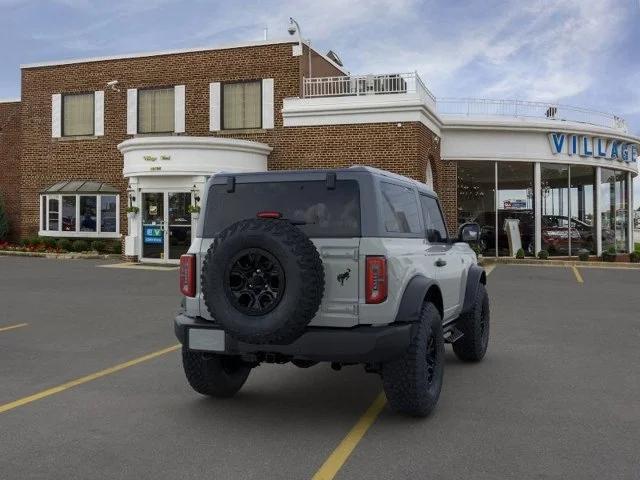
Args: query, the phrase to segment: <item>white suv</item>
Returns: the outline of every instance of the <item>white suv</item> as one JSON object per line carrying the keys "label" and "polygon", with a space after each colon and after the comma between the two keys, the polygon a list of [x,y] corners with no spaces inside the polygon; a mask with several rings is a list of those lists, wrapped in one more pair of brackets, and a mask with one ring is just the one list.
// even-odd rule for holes
{"label": "white suv", "polygon": [[450,240],[436,195],[417,181],[365,166],[347,169],[233,174],[219,174],[208,180],[196,239],[180,263],[180,287],[184,296],[183,309],[175,320],[175,332],[183,347],[183,365],[189,383],[198,393],[214,396],[232,396],[242,387],[252,368],[262,363],[292,363],[303,368],[328,360],[336,370],[347,364],[364,364],[367,371],[380,373],[391,408],[417,417],[429,414],[437,403],[442,383],[445,341],[451,343],[458,357],[467,361],[481,361],[487,349],[489,334],[489,303],[486,288],[486,276],[468,242],[478,241],[479,225],[463,224],[457,240]]}

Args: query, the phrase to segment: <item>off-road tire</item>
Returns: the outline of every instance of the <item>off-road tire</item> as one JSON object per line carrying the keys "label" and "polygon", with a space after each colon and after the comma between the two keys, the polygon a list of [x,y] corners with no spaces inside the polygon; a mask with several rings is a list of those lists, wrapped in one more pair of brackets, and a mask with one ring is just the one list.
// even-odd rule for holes
{"label": "off-road tire", "polygon": [[[444,369],[444,341],[441,315],[435,305],[429,302],[425,302],[422,308],[420,319],[416,324],[411,342],[405,353],[399,358],[383,364],[381,372],[384,390],[390,406],[394,411],[412,416],[421,417],[429,415],[436,406],[441,391]],[[432,345],[432,349],[431,363],[427,362],[428,345]]]}
{"label": "off-road tire", "polygon": [[[298,228],[285,220],[273,219],[247,219],[235,223],[222,231],[209,249],[204,259],[201,281],[205,304],[215,321],[221,324],[228,334],[239,341],[254,344],[289,344],[299,337],[317,312],[324,294],[324,268],[318,252],[311,240]],[[249,249],[258,249],[265,251],[279,262],[283,276],[283,285],[277,305],[264,314],[250,315],[233,305],[230,290],[230,281],[227,274],[236,256]]]}
{"label": "off-road tire", "polygon": [[477,362],[483,359],[487,351],[489,339],[490,316],[489,299],[485,285],[479,284],[472,309],[459,317],[456,326],[464,334],[460,339],[453,343],[453,350],[459,359],[468,362]]}
{"label": "off-road tire", "polygon": [[214,397],[225,398],[234,396],[245,383],[252,368],[250,364],[245,363],[238,356],[230,356],[193,351],[183,346],[182,353],[183,367],[188,381],[191,387],[200,394]]}

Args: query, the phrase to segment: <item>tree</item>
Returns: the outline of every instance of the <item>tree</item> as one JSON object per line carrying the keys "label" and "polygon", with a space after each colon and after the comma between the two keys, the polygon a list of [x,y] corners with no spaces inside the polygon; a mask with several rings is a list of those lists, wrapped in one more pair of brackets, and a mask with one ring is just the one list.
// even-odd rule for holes
{"label": "tree", "polygon": [[5,210],[5,206],[3,198],[0,191],[0,241],[4,240],[7,238],[9,231],[9,221]]}

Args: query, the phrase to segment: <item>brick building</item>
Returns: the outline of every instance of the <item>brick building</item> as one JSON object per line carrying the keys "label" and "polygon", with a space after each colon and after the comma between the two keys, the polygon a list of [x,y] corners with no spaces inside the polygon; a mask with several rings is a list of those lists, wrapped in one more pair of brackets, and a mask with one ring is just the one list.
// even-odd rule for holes
{"label": "brick building", "polygon": [[[480,221],[487,240],[482,244],[486,254],[512,254],[513,242],[502,235],[505,218],[520,221],[520,244],[531,254],[549,245],[542,226],[546,218],[575,216],[592,231],[590,249],[596,254],[611,241],[621,250],[629,249],[629,222],[618,227],[618,210],[629,212],[632,204],[630,181],[637,172],[637,138],[627,134],[624,124],[605,116],[588,122],[569,118],[574,112],[528,102],[530,108],[557,109],[525,116],[497,110],[482,101],[437,101],[416,74],[352,76],[335,61],[289,39],[221,47],[22,65],[21,101],[0,103],[0,186],[16,238],[36,234],[53,237],[122,239],[127,256],[152,261],[175,261],[188,247],[197,217],[188,209],[198,205],[205,179],[216,172],[338,167],[365,164],[399,173],[430,184],[440,196],[451,234],[464,221]],[[548,165],[568,165],[575,164],[592,169],[580,172],[581,185],[564,189],[562,170],[544,180]],[[571,153],[567,146],[573,138],[587,138],[592,151]],[[596,185],[605,181],[613,185],[608,205]],[[567,139],[555,153],[549,134]],[[559,253],[571,253],[571,239],[557,245]],[[593,156],[594,146],[609,151]]]}

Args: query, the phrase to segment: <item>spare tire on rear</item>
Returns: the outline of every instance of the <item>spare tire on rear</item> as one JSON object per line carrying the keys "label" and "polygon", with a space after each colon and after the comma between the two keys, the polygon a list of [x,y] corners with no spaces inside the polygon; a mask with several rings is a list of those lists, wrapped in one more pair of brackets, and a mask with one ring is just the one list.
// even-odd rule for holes
{"label": "spare tire on rear", "polygon": [[318,310],[324,293],[324,269],[319,254],[311,240],[298,228],[285,220],[271,219],[248,219],[237,222],[223,230],[209,249],[204,261],[201,279],[204,301],[214,320],[221,324],[229,335],[242,342],[257,344],[289,344],[299,337]]}

